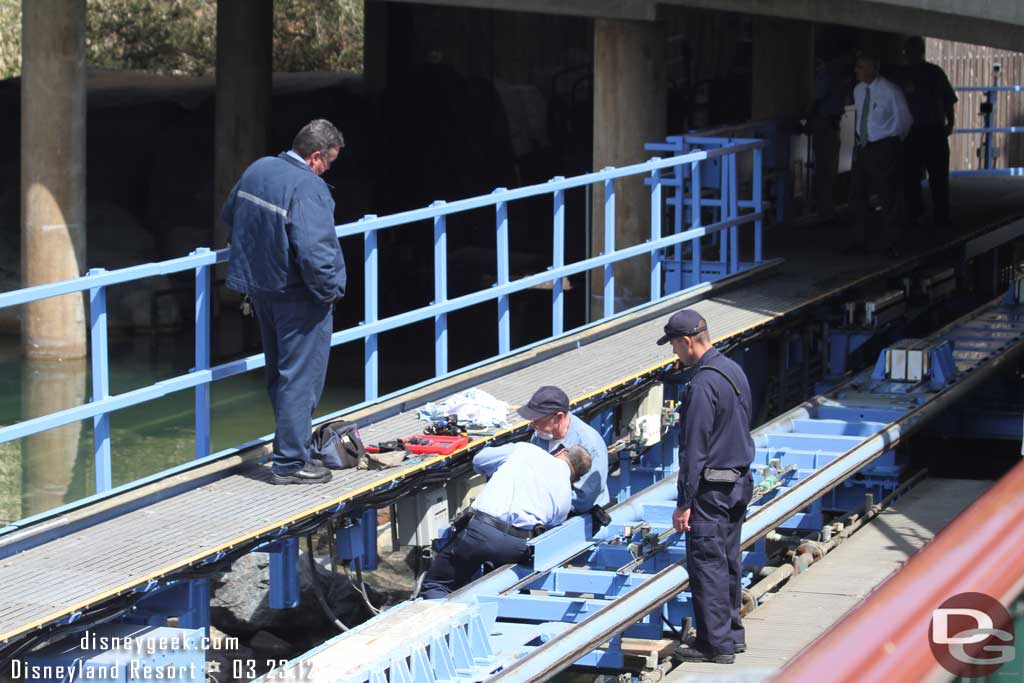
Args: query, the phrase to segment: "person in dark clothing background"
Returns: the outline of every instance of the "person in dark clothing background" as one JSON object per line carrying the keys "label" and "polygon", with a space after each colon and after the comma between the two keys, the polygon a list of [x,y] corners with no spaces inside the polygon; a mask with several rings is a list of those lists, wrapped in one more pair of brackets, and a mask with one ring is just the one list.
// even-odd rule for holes
{"label": "person in dark clothing background", "polygon": [[681,381],[687,385],[681,404],[680,464],[677,486],[677,507],[673,514],[673,528],[686,534],[686,556],[697,634],[692,644],[681,644],[672,657],[677,661],[695,661],[733,664],[736,653],[746,651],[745,633],[740,616],[742,573],[740,551],[741,527],[754,489],[750,469],[755,452],[750,430],[752,398],[748,380],[739,365],[719,352],[711,343],[706,321],[695,311],[688,308],[671,316],[657,344],[670,343],[682,366]]}
{"label": "person in dark clothing background", "polygon": [[270,481],[276,484],[309,484],[330,481],[331,471],[311,461],[312,416],[324,387],[333,329],[333,304],[345,295],[346,269],[334,226],[334,202],[328,185],[319,177],[328,170],[344,145],[343,135],[329,122],[320,118],[304,126],[295,137],[290,151],[252,162],[230,193],[222,211],[222,219],[230,227],[227,287],[251,297],[266,357],[266,380],[276,424]]}
{"label": "person in dark clothing background", "polygon": [[933,225],[943,229],[951,225],[949,198],[949,164],[950,152],[948,138],[955,126],[955,104],[958,99],[944,71],[939,66],[925,61],[925,41],[919,36],[912,36],[905,41],[903,51],[906,63],[899,79],[914,121],[905,141],[905,198],[908,221],[920,222],[924,213],[922,201],[921,180],[923,173],[927,171],[933,210]]}
{"label": "person in dark clothing background", "polygon": [[841,56],[828,61],[817,59],[814,77],[814,98],[807,116],[806,130],[812,137],[814,164],[813,182],[814,186],[815,209],[818,219],[823,222],[832,221],[835,217],[834,193],[838,169],[840,144],[839,127],[847,100],[851,95],[850,80],[846,65]]}

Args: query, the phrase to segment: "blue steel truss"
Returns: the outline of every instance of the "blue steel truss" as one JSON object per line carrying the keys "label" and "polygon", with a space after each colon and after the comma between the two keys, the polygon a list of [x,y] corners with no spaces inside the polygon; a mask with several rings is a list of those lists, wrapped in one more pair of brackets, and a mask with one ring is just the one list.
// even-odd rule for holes
{"label": "blue steel truss", "polygon": [[[360,325],[333,333],[331,346],[360,341],[364,344],[365,401],[345,410],[350,412],[380,399],[378,341],[380,333],[422,321],[433,320],[435,332],[435,373],[429,380],[400,390],[389,396],[422,386],[466,368],[449,368],[447,314],[492,300],[497,303],[498,355],[474,365],[486,363],[526,347],[512,348],[509,296],[548,282],[552,288],[552,336],[536,344],[577,330],[565,330],[563,278],[595,269],[603,269],[604,319],[623,315],[636,308],[616,312],[614,264],[638,256],[650,257],[650,303],[685,286],[688,290],[750,266],[740,261],[739,227],[752,225],[755,264],[761,262],[762,214],[759,182],[754,182],[751,199],[741,199],[736,157],[750,153],[754,158],[754,179],[759,181],[762,140],[738,139],[723,143],[691,146],[686,154],[591,173],[511,190],[499,188],[490,194],[451,202],[436,202],[424,208],[382,217],[370,216],[336,227],[338,237],[362,236],[364,247],[364,319]],[[109,414],[189,388],[195,391],[195,452],[197,461],[236,452],[232,449],[210,456],[210,383],[262,367],[266,363],[262,353],[212,367],[210,339],[211,268],[228,260],[228,249],[198,248],[188,256],[115,270],[93,269],[81,278],[0,293],[0,308],[27,304],[51,297],[89,292],[93,396],[89,403],[0,427],[0,442],[21,438],[80,420],[93,419],[96,492],[101,495],[112,487]],[[116,395],[110,395],[106,308],[106,289],[112,286],[189,270],[195,273],[195,367],[188,373]],[[384,318],[379,317],[378,233],[385,229],[427,221],[434,228],[434,301],[429,305]],[[448,293],[446,217],[481,208],[493,208],[495,220],[497,283],[491,287],[450,299]],[[512,281],[509,270],[509,205],[514,201],[547,196],[552,200],[553,263],[549,268]],[[602,186],[605,211],[605,252],[565,264],[565,191],[596,184]],[[672,231],[662,229],[663,186],[674,190],[668,206],[682,197],[683,168],[694,179],[689,188],[697,203],[712,201],[701,197],[700,168],[711,164],[724,169],[720,190],[723,211],[712,224],[701,224],[699,210],[684,230],[677,211]],[[616,181],[633,176],[644,176],[650,187],[652,217],[648,241],[621,248],[615,242]],[[692,245],[693,272],[699,274],[686,285],[663,286],[663,252],[676,250],[686,243]],[[701,270],[701,237],[725,235],[721,240],[716,270]]]}

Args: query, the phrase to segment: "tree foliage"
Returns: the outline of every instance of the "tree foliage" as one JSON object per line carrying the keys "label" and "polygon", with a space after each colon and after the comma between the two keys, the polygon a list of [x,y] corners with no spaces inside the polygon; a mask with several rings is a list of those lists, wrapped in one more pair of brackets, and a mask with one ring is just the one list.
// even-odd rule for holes
{"label": "tree foliage", "polygon": [[[216,53],[216,3],[209,0],[88,0],[87,11],[86,46],[88,65],[102,68],[138,70],[162,74],[201,75],[214,73]],[[273,65],[275,71],[360,71],[362,67],[363,35],[363,0],[274,0]],[[20,75],[21,0],[0,0],[0,78]]]}

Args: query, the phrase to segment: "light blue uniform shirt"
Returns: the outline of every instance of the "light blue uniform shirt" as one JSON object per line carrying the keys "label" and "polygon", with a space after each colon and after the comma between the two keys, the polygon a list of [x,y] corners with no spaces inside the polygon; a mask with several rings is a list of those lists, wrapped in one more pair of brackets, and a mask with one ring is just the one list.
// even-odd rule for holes
{"label": "light blue uniform shirt", "polygon": [[473,459],[474,470],[491,478],[472,505],[473,509],[490,515],[521,529],[531,529],[538,525],[551,528],[564,522],[570,511],[572,497],[571,470],[566,462],[527,442],[520,442],[497,447],[484,448]]}
{"label": "light blue uniform shirt", "polygon": [[542,439],[535,431],[529,443],[537,445],[549,453],[561,446],[567,447],[577,445],[587,450],[591,457],[592,463],[590,471],[573,486],[572,510],[577,513],[584,513],[590,510],[595,504],[605,506],[610,500],[607,485],[609,466],[609,458],[605,441],[595,429],[579,417],[572,414],[565,439],[549,441]]}

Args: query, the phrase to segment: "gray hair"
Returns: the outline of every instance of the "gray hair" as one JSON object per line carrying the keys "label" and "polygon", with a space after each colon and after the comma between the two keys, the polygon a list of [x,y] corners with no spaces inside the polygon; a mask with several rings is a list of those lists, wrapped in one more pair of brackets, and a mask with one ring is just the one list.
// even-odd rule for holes
{"label": "gray hair", "polygon": [[292,150],[304,159],[308,159],[314,152],[319,151],[324,155],[333,147],[344,148],[345,144],[342,133],[330,122],[325,119],[316,119],[307,124],[298,132],[292,144]]}
{"label": "gray hair", "polygon": [[561,454],[565,455],[568,460],[573,472],[574,480],[581,478],[590,471],[592,463],[592,458],[588,451],[582,447],[577,445],[573,445],[566,448]]}

